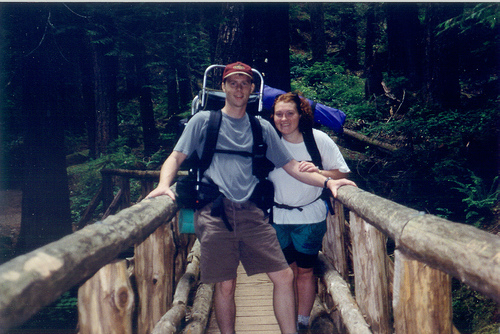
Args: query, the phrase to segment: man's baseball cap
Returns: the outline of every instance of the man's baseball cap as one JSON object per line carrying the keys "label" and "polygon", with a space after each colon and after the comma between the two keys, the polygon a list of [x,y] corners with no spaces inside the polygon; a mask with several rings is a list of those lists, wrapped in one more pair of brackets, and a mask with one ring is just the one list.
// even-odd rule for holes
{"label": "man's baseball cap", "polygon": [[224,80],[231,75],[236,74],[243,74],[249,76],[253,81],[253,76],[252,69],[250,66],[245,64],[241,62],[235,62],[237,63],[227,64],[225,68],[223,74],[223,80]]}

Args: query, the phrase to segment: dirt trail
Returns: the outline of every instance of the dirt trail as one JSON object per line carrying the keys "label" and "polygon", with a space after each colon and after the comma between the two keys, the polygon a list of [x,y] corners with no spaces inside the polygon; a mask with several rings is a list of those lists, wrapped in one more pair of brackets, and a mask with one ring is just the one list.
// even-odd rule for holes
{"label": "dirt trail", "polygon": [[0,190],[0,243],[4,243],[7,239],[5,238],[10,238],[14,242],[18,235],[21,221],[21,208],[22,192],[19,190]]}

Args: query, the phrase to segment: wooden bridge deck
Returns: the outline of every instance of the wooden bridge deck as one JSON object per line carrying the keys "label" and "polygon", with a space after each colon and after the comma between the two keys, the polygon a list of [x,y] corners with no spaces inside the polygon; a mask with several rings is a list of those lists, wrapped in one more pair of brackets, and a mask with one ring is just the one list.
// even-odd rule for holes
{"label": "wooden bridge deck", "polygon": [[[272,297],[273,285],[266,274],[261,274],[248,277],[240,263],[238,270],[238,276],[235,297],[237,311],[236,318],[236,332],[239,334],[279,334],[280,330],[273,312]],[[213,311],[206,334],[219,334],[220,332],[217,325],[214,312]]]}

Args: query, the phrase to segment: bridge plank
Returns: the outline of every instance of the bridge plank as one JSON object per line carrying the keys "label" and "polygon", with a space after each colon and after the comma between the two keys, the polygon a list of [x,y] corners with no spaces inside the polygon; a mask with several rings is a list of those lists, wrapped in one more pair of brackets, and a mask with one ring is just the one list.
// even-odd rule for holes
{"label": "bridge plank", "polygon": [[[272,297],[273,285],[266,274],[260,274],[249,277],[246,274],[241,264],[238,269],[238,275],[235,295],[235,299],[237,310],[235,327],[238,334],[280,334],[279,326],[275,317],[272,304]],[[220,334],[215,317],[215,312],[213,312],[210,320],[210,324],[205,334]]]}

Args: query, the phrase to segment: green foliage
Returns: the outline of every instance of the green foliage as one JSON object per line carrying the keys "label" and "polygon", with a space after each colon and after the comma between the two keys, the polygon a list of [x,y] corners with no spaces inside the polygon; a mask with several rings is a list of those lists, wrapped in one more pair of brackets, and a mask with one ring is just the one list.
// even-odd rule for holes
{"label": "green foliage", "polygon": [[[453,280],[453,297],[452,301],[453,313],[453,323],[461,333],[480,333],[484,334],[493,333],[497,334],[500,324],[495,322],[495,318],[498,307],[494,301],[473,290],[466,285],[461,283],[456,280]],[[492,327],[495,331],[491,331]]]}
{"label": "green foliage", "polygon": [[[129,140],[125,137],[120,137],[112,143],[109,148],[110,153],[84,163],[68,167],[68,176],[70,184],[71,194],[70,198],[71,202],[72,221],[75,223],[79,221],[82,214],[98,190],[101,184],[101,177],[100,170],[105,168],[116,169],[142,169],[145,165],[138,154],[125,144]],[[137,185],[131,184],[131,197],[138,196]],[[96,215],[103,212],[102,204],[96,211]]]}
{"label": "green foliage", "polygon": [[[53,303],[45,307],[28,321],[19,328],[22,329],[34,329],[38,330],[47,329],[63,329],[76,328],[78,319],[77,300],[77,291],[75,288],[64,293]],[[16,329],[13,333],[19,333]]]}
{"label": "green foliage", "polygon": [[321,63],[317,62],[308,66],[305,61],[304,57],[295,56],[291,58],[292,72],[292,90],[301,92],[310,99],[341,109],[347,113],[349,108],[364,103],[364,81],[360,78],[354,75],[349,75],[342,66],[335,65],[333,61],[329,61]]}
{"label": "green foliage", "polygon": [[484,184],[484,180],[478,177],[473,173],[471,173],[471,183],[465,183],[457,181],[454,181],[459,187],[452,188],[457,190],[465,196],[462,201],[467,204],[466,215],[466,223],[473,225],[480,228],[484,222],[489,220],[493,215],[492,209],[493,209],[500,199],[499,177],[497,176],[494,180],[492,185],[488,187]]}
{"label": "green foliage", "polygon": [[462,14],[458,16],[445,21],[438,26],[441,30],[437,33],[440,34],[451,29],[459,27],[462,33],[467,32],[474,25],[484,25],[493,30],[498,24],[498,19],[500,16],[500,7],[498,3],[481,3],[475,5],[473,8],[466,11]]}

